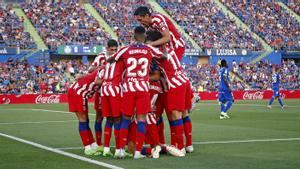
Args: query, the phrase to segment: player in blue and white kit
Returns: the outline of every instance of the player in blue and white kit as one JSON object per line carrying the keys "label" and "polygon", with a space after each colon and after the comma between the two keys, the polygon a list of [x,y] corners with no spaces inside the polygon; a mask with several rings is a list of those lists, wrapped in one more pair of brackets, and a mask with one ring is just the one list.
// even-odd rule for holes
{"label": "player in blue and white kit", "polygon": [[232,95],[230,84],[229,74],[228,70],[228,66],[226,60],[222,59],[220,63],[219,77],[220,81],[219,86],[219,91],[218,95],[219,103],[221,107],[221,110],[220,119],[223,119],[230,118],[227,113],[227,111],[231,108],[232,104],[234,101],[234,99]]}
{"label": "player in blue and white kit", "polygon": [[273,91],[273,95],[269,102],[268,106],[266,106],[270,109],[272,108],[271,106],[275,98],[276,99],[277,97],[279,104],[280,104],[282,109],[286,108],[285,107],[282,101],[280,93],[280,77],[279,73],[280,69],[279,67],[275,67],[277,68],[273,69],[272,79]]}

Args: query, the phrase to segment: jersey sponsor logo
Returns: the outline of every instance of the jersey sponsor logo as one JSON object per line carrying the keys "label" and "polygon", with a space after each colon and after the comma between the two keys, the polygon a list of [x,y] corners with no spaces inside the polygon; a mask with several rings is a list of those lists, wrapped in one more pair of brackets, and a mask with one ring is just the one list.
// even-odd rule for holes
{"label": "jersey sponsor logo", "polygon": [[44,96],[44,97],[41,95],[40,95],[36,97],[35,102],[35,103],[40,104],[47,104],[60,103],[60,96],[62,95],[56,95]]}
{"label": "jersey sponsor logo", "polygon": [[243,100],[262,100],[264,96],[264,92],[258,91],[253,93],[247,92],[246,91],[243,95]]}

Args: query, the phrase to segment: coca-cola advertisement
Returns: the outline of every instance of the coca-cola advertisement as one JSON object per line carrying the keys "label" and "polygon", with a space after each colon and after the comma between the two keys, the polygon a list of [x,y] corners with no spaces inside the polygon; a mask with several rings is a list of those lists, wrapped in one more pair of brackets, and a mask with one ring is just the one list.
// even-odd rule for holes
{"label": "coca-cola advertisement", "polygon": [[[0,104],[50,104],[63,103],[67,103],[68,101],[67,94],[28,94],[24,95],[0,95]],[[256,100],[269,99],[273,96],[273,91],[267,90],[263,91],[234,91],[233,94],[235,100]],[[282,97],[286,99],[293,99],[300,98],[300,90],[288,90],[290,91],[285,90],[280,92]],[[203,100],[217,100],[218,98],[218,92],[199,92],[200,99]],[[93,102],[93,99],[89,99],[89,102]]]}
{"label": "coca-cola advertisement", "polygon": [[68,101],[67,96],[66,94],[26,94],[24,95],[0,95],[0,104],[50,104],[61,103],[65,103]]}
{"label": "coca-cola advertisement", "polygon": [[[273,93],[273,91],[269,90],[266,90],[262,91],[233,91],[233,95],[235,100],[256,100],[269,99],[272,97]],[[300,98],[300,90],[284,90],[280,92],[282,97],[282,98],[289,99],[293,99]],[[199,97],[200,95],[201,100],[217,100],[218,98],[218,92],[199,92]]]}

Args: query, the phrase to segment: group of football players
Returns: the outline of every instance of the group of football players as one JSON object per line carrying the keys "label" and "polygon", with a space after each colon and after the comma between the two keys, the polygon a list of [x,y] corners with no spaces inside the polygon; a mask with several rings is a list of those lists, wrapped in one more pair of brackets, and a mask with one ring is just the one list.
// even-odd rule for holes
{"label": "group of football players", "polygon": [[[88,155],[94,155],[113,156],[116,158],[123,158],[129,156],[138,159],[147,157],[158,158],[161,153],[168,153],[175,156],[183,157],[187,152],[190,153],[194,150],[192,143],[192,125],[188,112],[192,106],[192,102],[193,94],[189,80],[186,76],[180,63],[184,54],[185,44],[176,28],[166,16],[159,14],[152,14],[147,7],[142,6],[136,9],[134,13],[135,19],[143,26],[139,26],[134,29],[134,42],[119,49],[117,41],[111,39],[107,43],[106,50],[99,54],[89,69],[89,73],[85,75],[77,76],[76,81],[70,87],[68,91],[69,105],[69,111],[75,113],[79,121],[79,131],[82,142],[84,146],[84,153]],[[96,111],[95,126],[95,140],[89,126],[88,105],[88,98],[95,97],[94,107]],[[164,121],[162,115],[165,111],[170,127],[170,144],[166,144],[164,133]],[[112,128],[114,132],[115,142],[115,150],[114,155],[110,149],[110,141],[112,133]],[[104,142],[102,143],[102,119],[106,118],[104,133]],[[124,150],[127,145],[127,151]]]}

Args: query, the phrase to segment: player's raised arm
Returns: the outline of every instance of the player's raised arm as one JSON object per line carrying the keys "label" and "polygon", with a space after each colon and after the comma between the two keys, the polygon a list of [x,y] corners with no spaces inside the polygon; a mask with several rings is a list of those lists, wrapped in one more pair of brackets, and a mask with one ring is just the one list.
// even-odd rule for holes
{"label": "player's raised arm", "polygon": [[124,47],[122,48],[111,57],[107,59],[108,64],[109,63],[112,63],[117,61],[121,58],[123,54],[125,54],[129,47]]}

